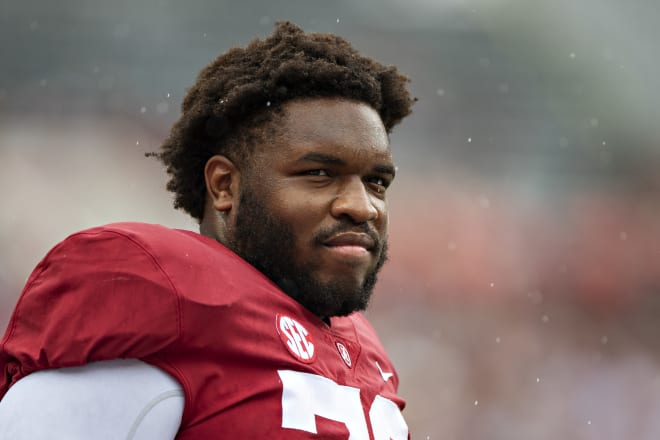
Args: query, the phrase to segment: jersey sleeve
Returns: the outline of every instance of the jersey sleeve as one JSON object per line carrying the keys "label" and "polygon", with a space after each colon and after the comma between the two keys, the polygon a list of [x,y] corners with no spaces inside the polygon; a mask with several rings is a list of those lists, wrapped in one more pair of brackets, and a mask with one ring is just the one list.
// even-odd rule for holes
{"label": "jersey sleeve", "polygon": [[93,361],[121,358],[142,358],[153,354],[176,341],[180,332],[180,309],[175,289],[156,258],[136,239],[119,231],[97,228],[72,235],[50,251],[32,273],[12,315],[5,335],[0,344],[0,399],[15,381],[36,370],[82,365]]}

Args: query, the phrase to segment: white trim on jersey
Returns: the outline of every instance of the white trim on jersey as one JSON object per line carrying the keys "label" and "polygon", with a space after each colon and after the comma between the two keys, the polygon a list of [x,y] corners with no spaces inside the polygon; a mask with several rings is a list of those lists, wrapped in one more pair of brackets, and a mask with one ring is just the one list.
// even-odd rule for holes
{"label": "white trim on jersey", "polygon": [[49,439],[86,440],[90,439],[109,440],[159,440],[174,439],[179,428],[184,406],[184,393],[179,383],[160,369],[134,359],[96,362],[84,366],[41,371],[30,374],[13,385],[0,403],[0,440],[42,440]]}

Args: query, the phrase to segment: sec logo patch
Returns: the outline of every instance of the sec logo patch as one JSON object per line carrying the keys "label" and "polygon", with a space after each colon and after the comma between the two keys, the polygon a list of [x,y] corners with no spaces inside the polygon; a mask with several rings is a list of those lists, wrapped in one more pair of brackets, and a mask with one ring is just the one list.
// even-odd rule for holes
{"label": "sec logo patch", "polygon": [[276,317],[276,327],[281,340],[290,353],[297,359],[304,363],[310,363],[314,361],[316,357],[315,342],[311,334],[306,330],[304,326],[297,321],[287,316],[278,314]]}

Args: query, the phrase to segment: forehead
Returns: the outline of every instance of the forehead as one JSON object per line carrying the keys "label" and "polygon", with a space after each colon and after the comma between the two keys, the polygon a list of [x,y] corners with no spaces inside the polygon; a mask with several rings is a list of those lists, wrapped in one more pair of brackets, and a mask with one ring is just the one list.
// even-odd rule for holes
{"label": "forehead", "polygon": [[323,148],[333,151],[338,154],[346,154],[364,158],[372,157],[381,160],[391,160],[389,140],[381,119],[378,113],[371,107],[364,103],[342,99],[319,98],[299,100],[288,102],[283,107],[283,111],[278,130],[282,141],[273,152],[287,153],[294,154],[310,148]]}

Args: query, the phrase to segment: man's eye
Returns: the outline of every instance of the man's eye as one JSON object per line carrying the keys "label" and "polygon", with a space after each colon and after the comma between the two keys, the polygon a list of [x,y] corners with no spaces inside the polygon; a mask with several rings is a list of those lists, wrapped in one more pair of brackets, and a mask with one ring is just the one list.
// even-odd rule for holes
{"label": "man's eye", "polygon": [[370,179],[372,183],[385,187],[388,187],[389,185],[389,181],[383,178],[379,177],[374,177]]}
{"label": "man's eye", "polygon": [[310,170],[306,172],[306,174],[314,176],[329,176],[329,173],[324,169],[317,169],[313,170]]}
{"label": "man's eye", "polygon": [[385,191],[389,185],[390,183],[389,181],[383,178],[374,176],[376,177],[372,177],[367,180],[370,185],[378,192],[381,193]]}

